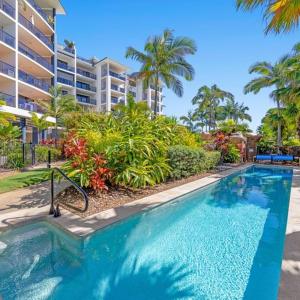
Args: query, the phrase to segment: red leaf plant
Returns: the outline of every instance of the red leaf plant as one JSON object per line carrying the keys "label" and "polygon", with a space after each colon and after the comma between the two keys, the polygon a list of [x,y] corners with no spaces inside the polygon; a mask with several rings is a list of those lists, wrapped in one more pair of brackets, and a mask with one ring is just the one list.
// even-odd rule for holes
{"label": "red leaf plant", "polygon": [[99,191],[108,190],[106,183],[111,177],[111,170],[106,166],[107,162],[102,154],[95,153],[88,148],[88,144],[86,139],[81,137],[77,137],[75,133],[70,133],[66,140],[65,145],[65,155],[68,160],[66,164],[64,165],[64,169],[68,171],[68,175],[78,182],[82,187],[89,187]]}

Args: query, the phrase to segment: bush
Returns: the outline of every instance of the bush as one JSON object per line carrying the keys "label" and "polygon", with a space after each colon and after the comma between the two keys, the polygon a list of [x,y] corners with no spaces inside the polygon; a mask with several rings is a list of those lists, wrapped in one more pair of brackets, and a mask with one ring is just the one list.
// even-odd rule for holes
{"label": "bush", "polygon": [[51,153],[51,161],[56,161],[60,159],[61,157],[61,150],[53,147],[49,147],[40,145],[36,145],[35,148],[36,162],[40,163],[43,162],[47,162],[48,160],[48,153],[49,149]]}
{"label": "bush", "polygon": [[226,152],[224,155],[223,160],[226,163],[236,163],[240,161],[240,157],[241,158],[239,149],[233,144],[228,144]]}
{"label": "bush", "polygon": [[21,151],[16,151],[9,153],[7,156],[7,160],[5,164],[5,168],[12,169],[20,169],[24,167],[23,159]]}
{"label": "bush", "polygon": [[190,147],[184,146],[174,146],[169,148],[168,153],[169,164],[172,170],[171,169],[170,177],[174,179],[179,179],[183,177],[188,177],[208,170],[214,167],[218,162],[220,158],[220,152],[207,152],[202,149],[195,149]]}

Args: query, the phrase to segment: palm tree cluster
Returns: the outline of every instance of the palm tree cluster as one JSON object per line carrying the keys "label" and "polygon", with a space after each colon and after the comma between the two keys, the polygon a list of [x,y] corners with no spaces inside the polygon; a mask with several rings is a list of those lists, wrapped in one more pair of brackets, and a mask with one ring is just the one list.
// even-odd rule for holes
{"label": "palm tree cluster", "polygon": [[272,88],[270,96],[276,104],[276,109],[267,112],[267,114],[262,123],[272,123],[272,128],[276,123],[277,131],[277,135],[276,144],[278,148],[283,145],[282,136],[282,130],[287,126],[287,122],[291,123],[289,125],[290,129],[292,124],[295,129],[295,133],[299,139],[300,135],[300,102],[299,104],[300,86],[299,78],[300,74],[300,44],[296,44],[290,54],[284,56],[273,64],[265,61],[255,63],[254,65],[250,67],[249,72],[257,74],[258,76],[252,80],[245,86],[244,91],[246,93],[253,92],[255,95],[265,88]]}
{"label": "palm tree cluster", "polygon": [[200,87],[196,95],[192,100],[192,104],[196,106],[194,110],[189,111],[187,115],[180,118],[185,125],[193,132],[200,131],[202,132],[207,131],[215,130],[218,126],[218,122],[228,120],[233,120],[237,124],[242,121],[246,120],[251,122],[251,117],[248,113],[249,108],[242,103],[235,101],[234,95],[227,91],[223,90],[216,85],[210,86],[212,87],[204,86]]}

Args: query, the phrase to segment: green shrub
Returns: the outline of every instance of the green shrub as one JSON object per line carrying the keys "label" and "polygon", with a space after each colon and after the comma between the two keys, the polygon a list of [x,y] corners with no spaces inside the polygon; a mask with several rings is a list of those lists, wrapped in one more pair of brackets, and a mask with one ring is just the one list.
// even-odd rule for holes
{"label": "green shrub", "polygon": [[205,171],[213,168],[217,164],[220,159],[220,152],[207,152],[202,149],[195,149],[190,147],[184,146],[174,146],[169,148],[168,153],[169,164],[172,170],[171,169],[170,177],[175,179],[179,179],[183,177],[188,177],[192,175],[198,174]]}
{"label": "green shrub", "polygon": [[49,149],[51,153],[51,161],[55,161],[60,159],[61,157],[61,150],[56,148],[44,146],[38,145],[36,145],[35,148],[35,154],[36,162],[38,163],[47,162],[48,160],[48,153]]}
{"label": "green shrub", "polygon": [[240,161],[240,152],[238,148],[233,144],[228,144],[228,147],[225,155],[224,156],[223,161],[226,163],[236,163]]}
{"label": "green shrub", "polygon": [[23,159],[21,151],[16,151],[9,153],[7,156],[7,160],[5,166],[5,168],[12,169],[20,169],[24,167]]}

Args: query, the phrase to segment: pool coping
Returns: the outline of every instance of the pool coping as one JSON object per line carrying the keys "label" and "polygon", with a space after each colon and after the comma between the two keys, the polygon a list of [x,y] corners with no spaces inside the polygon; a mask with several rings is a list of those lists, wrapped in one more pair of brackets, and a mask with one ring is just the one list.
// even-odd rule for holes
{"label": "pool coping", "polygon": [[58,227],[74,237],[79,238],[84,238],[93,233],[117,222],[119,222],[133,215],[150,209],[166,203],[170,201],[178,198],[208,185],[216,182],[239,171],[246,169],[253,165],[253,163],[249,163],[219,172],[185,184],[136,200],[127,203],[121,206],[103,211],[83,218],[62,208],[62,216],[58,218],[54,218],[48,214],[49,210],[49,206],[34,208],[23,209],[6,213],[3,216],[0,212],[0,233],[4,231],[30,223],[40,221],[46,221]]}
{"label": "pool coping", "polygon": [[300,223],[300,168],[294,167],[293,170],[292,186],[291,189],[287,223],[285,235],[284,252],[282,261],[280,282],[278,298],[280,300],[285,300],[298,299],[300,292]]}

